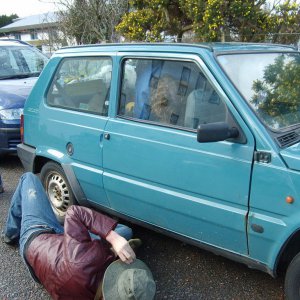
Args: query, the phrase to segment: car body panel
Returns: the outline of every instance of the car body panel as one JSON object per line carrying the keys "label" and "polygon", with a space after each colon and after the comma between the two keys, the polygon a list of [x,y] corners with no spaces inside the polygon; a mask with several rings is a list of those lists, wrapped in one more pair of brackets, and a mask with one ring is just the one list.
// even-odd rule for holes
{"label": "car body panel", "polygon": [[280,151],[280,154],[289,168],[293,170],[300,171],[300,143],[296,143],[296,144],[289,147],[285,149]]}

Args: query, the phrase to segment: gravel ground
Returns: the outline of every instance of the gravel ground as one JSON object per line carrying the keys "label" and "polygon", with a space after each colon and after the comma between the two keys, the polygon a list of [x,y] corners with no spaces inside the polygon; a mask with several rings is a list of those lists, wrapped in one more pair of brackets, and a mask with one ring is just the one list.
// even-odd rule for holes
{"label": "gravel ground", "polygon": [[[141,237],[144,243],[137,256],[148,264],[154,275],[157,285],[157,294],[156,299],[251,299],[283,299],[283,278],[275,279],[264,273],[250,269],[245,266],[215,255],[197,248],[134,225],[135,236]],[[37,300],[50,299],[45,290],[31,280],[19,256],[17,248],[8,246],[0,241],[0,255],[1,259],[0,270],[0,300],[23,299]],[[0,228],[4,224],[11,197],[20,176],[24,171],[21,164],[16,156],[8,156],[0,160],[0,171],[3,177],[5,189],[5,193],[0,195]]]}

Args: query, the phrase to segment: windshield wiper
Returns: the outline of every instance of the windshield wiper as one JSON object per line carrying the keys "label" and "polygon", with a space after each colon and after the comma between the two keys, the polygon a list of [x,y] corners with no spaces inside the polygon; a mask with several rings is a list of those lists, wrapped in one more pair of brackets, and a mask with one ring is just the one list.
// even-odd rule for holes
{"label": "windshield wiper", "polygon": [[5,76],[1,76],[0,79],[0,80],[15,79],[19,79],[33,77],[38,77],[40,73],[41,72],[35,72],[33,73],[17,74],[9,75]]}

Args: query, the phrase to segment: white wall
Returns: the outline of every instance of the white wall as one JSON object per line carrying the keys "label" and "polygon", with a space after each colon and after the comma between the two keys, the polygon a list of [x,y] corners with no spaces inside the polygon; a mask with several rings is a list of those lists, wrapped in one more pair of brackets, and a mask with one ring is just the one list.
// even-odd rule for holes
{"label": "white wall", "polygon": [[21,40],[24,41],[30,41],[31,39],[31,35],[27,33],[21,33]]}

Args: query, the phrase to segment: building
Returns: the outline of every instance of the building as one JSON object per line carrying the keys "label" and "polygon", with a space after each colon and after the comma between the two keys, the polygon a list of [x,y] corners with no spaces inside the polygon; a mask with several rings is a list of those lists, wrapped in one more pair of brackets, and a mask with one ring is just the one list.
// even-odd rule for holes
{"label": "building", "polygon": [[54,12],[49,12],[42,14],[29,16],[27,17],[15,19],[14,22],[1,28],[0,27],[0,32],[5,34],[6,37],[18,39],[29,43],[37,47],[45,53],[51,54],[60,47],[62,46],[62,39],[60,38],[61,34],[58,29],[58,15]]}

